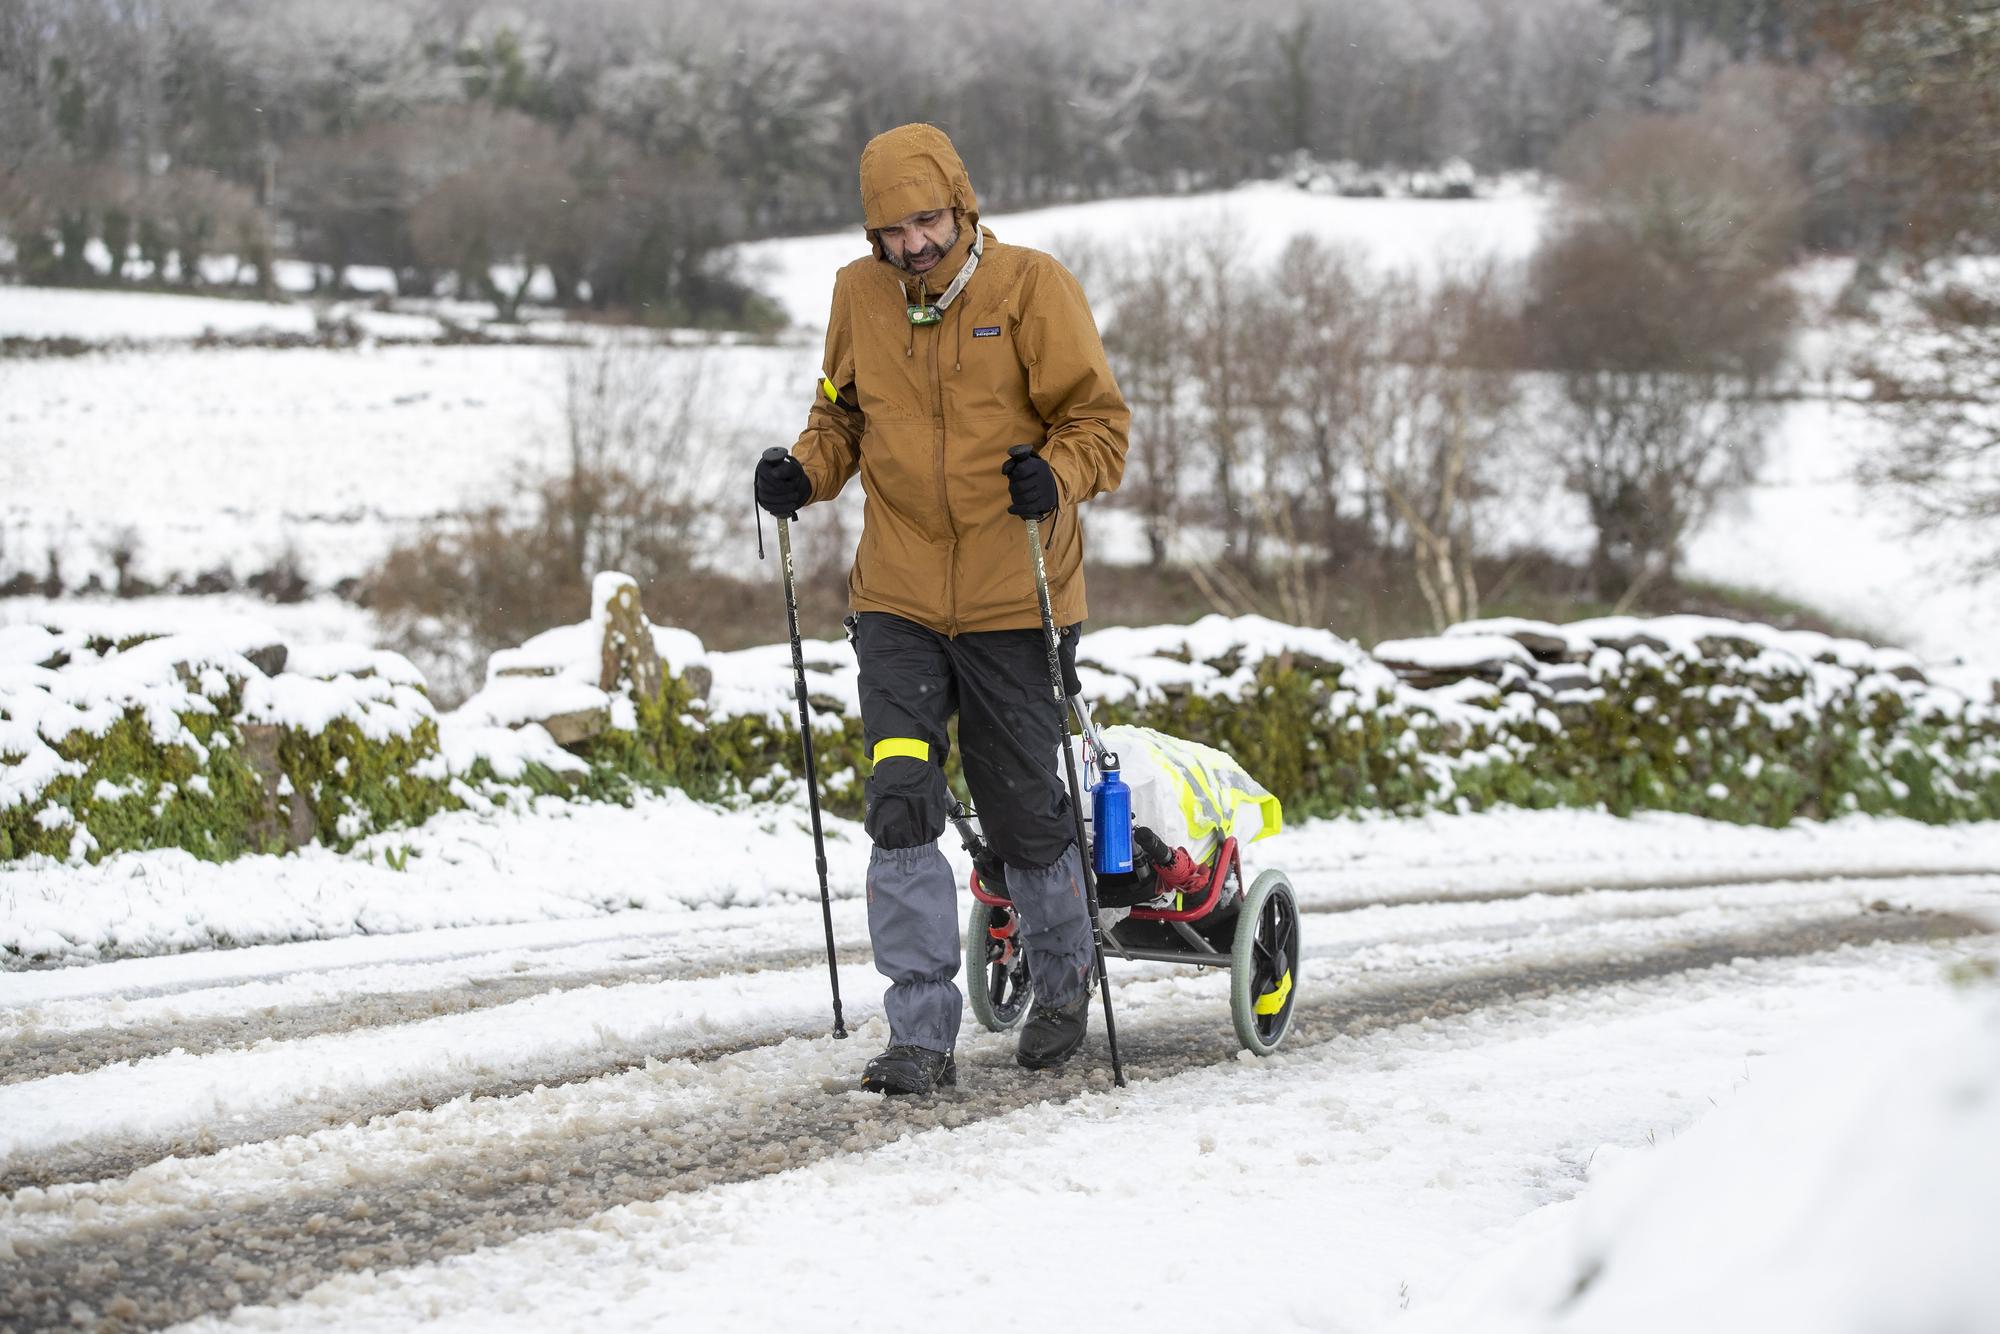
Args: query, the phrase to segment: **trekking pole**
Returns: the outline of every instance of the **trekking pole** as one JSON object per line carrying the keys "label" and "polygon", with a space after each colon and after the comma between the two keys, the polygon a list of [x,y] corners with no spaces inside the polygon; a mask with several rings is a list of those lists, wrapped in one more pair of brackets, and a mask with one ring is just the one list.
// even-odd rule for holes
{"label": "trekking pole", "polygon": [[[1054,700],[1061,725],[1062,746],[1072,804],[1075,841],[1083,871],[1092,934],[1095,971],[1103,1002],[1107,1038],[1116,1086],[1125,1087],[1118,1050],[1113,1011],[1103,947],[1093,861],[1084,824],[1080,785],[1074,752],[1069,743],[1070,700],[1061,669],[1059,638],[1054,622],[1038,519],[1029,516],[1025,521],[1043,629],[1046,638]],[[1034,446],[1022,444],[1009,448],[1009,457],[1020,458],[1034,454]]]}
{"label": "trekking pole", "polygon": [[[831,914],[827,864],[817,790],[815,752],[809,710],[795,582],[795,571],[789,528],[793,516],[776,516],[788,618],[789,638],[795,677],[798,711],[808,789],[809,806],[831,984],[834,1020],[833,1037],[846,1039],[839,988]],[[774,446],[763,453],[763,460],[769,462],[784,459],[786,451]]]}

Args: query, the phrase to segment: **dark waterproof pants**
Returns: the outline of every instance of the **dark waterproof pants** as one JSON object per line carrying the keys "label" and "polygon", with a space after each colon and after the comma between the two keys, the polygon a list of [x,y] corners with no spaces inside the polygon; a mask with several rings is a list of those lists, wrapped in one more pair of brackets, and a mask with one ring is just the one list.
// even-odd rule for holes
{"label": "dark waterproof pants", "polygon": [[[861,713],[874,766],[867,784],[866,827],[874,844],[868,875],[869,926],[876,968],[891,980],[884,1004],[894,1042],[948,1052],[954,1047],[961,1017],[959,917],[955,878],[937,842],[947,827],[949,800],[943,767],[948,751],[946,722],[956,712],[963,768],[983,834],[1007,866],[1007,878],[1037,999],[1060,1005],[1073,1000],[1087,984],[1093,945],[1070,804],[1060,765],[1065,727],[1050,684],[1046,638],[1038,628],[948,636],[892,614],[868,612],[854,619]],[[1075,632],[1063,632],[1064,669],[1072,670]]]}

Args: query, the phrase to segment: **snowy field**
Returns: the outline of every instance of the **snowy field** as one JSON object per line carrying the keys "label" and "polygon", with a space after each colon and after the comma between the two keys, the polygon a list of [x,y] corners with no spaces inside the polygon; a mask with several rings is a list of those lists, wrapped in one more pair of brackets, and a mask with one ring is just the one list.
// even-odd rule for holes
{"label": "snowy field", "polygon": [[[248,577],[289,554],[318,587],[361,575],[424,521],[503,500],[516,477],[553,470],[564,460],[563,381],[566,359],[591,354],[555,348],[376,346],[350,350],[128,351],[0,364],[0,563],[40,575],[52,550],[72,584],[95,572],[110,582],[112,551],[129,541],[135,575],[156,582],[220,568]],[[694,428],[721,459],[748,457],[812,377],[808,354],[786,347],[670,350],[666,386],[689,395]]]}
{"label": "snowy field", "polygon": [[[233,300],[0,287],[0,338],[69,336],[100,343],[138,342],[81,357],[0,361],[0,579],[22,569],[40,578],[53,555],[67,584],[114,580],[113,553],[129,548],[132,573],[155,584],[222,568],[244,579],[290,557],[321,588],[364,574],[395,541],[437,515],[478,507],[506,494],[513,479],[554,467],[563,449],[563,367],[583,353],[560,347],[431,347],[364,344],[351,350],[193,349],[158,340],[256,331],[311,332],[312,307]],[[1067,242],[1120,242],[1227,224],[1244,231],[1246,255],[1273,251],[1296,231],[1309,231],[1396,265],[1443,253],[1526,254],[1546,204],[1527,194],[1471,201],[1341,199],[1262,184],[1216,196],[1098,203],[990,219],[1003,236],[1063,250]],[[863,252],[857,233],[748,245],[741,260],[749,276],[778,298],[801,327],[772,346],[669,347],[667,379],[687,401],[686,431],[714,466],[733,479],[763,447],[795,438],[818,376],[819,336],[835,268]],[[434,318],[343,309],[380,338],[424,336]],[[1107,530],[1099,549],[1138,557],[1144,546]]]}
{"label": "snowy field", "polygon": [[853,1083],[884,1034],[867,954],[858,830],[835,823],[835,927],[851,1041],[830,1039],[818,903],[798,811],[730,816],[665,797],[627,813],[547,805],[540,813],[445,821],[420,833],[408,871],[314,856],[212,869],[149,854],[89,872],[0,872],[9,918],[33,902],[86,938],[122,898],[129,945],[173,949],[208,929],[248,942],[307,933],[328,938],[0,975],[0,1306],[27,1328],[97,1320],[204,1328],[851,1328],[911,1285],[985,1321],[1052,1307],[1102,1330],[1599,1330],[1730,1330],[1987,1330],[2000,1312],[1989,1256],[2000,1241],[2000,989],[1974,978],[1996,958],[2000,832],[1860,821],[1769,831],[1571,812],[1308,825],[1255,846],[1252,868],[1287,868],[1305,908],[1297,1026],[1277,1057],[1257,1062],[1235,1047],[1224,977],[1154,964],[1112,966],[1128,1089],[1110,1088],[1101,1036],[1063,1073],[1016,1070],[1009,1036],[965,1027],[959,1089],[888,1104]]}

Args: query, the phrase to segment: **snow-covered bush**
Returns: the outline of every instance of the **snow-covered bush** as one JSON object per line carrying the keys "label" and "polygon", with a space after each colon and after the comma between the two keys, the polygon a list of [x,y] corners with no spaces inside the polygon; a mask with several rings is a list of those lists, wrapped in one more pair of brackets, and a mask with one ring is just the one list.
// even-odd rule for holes
{"label": "snow-covered bush", "polygon": [[65,627],[15,626],[0,630],[0,860],[38,853],[79,860],[134,847],[176,846],[214,860],[316,840],[341,847],[390,824],[419,822],[445,805],[445,769],[438,755],[436,719],[415,670],[399,656],[365,649],[293,653],[252,626],[225,626],[202,633],[106,637],[79,623]]}
{"label": "snow-covered bush", "polygon": [[[1515,806],[1669,810],[1771,825],[1862,810],[1937,822],[2000,817],[2000,708],[1927,683],[1909,654],[1823,636],[1697,617],[1609,618],[1561,626],[1517,621],[1468,622],[1436,638],[1379,644],[1372,654],[1328,631],[1214,615],[1187,626],[1100,629],[1081,640],[1079,671],[1100,722],[1146,725],[1226,749],[1299,816]],[[631,579],[600,575],[589,620],[546,632],[491,659],[485,687],[456,712],[437,715],[406,659],[367,649],[284,650],[249,626],[157,637],[95,635],[85,623],[0,630],[0,855],[93,859],[113,850],[174,845],[211,859],[317,841],[337,848],[444,809],[487,806],[534,793],[626,801],[636,789],[674,787],[706,800],[757,801],[797,794],[796,688],[787,644],[712,654],[690,633],[645,622]],[[853,654],[844,642],[807,641],[804,650],[824,806],[859,816],[867,769]]]}
{"label": "snow-covered bush", "polygon": [[[1611,618],[1559,626],[1518,621],[1465,623],[1439,638],[1385,643],[1370,656],[1332,636],[1254,621],[1213,619],[1178,631],[1106,632],[1086,637],[1080,656],[1146,678],[1129,695],[1110,694],[1107,715],[1199,738],[1229,750],[1299,814],[1520,806],[1601,806],[1619,813],[1655,808],[1772,825],[1857,810],[1939,822],[2000,816],[2000,710],[1926,683],[1909,654],[1815,634],[1695,617]],[[1186,663],[1178,680],[1162,680],[1138,651],[1148,639],[1152,655]]]}
{"label": "snow-covered bush", "polygon": [[[1599,806],[1621,813],[1653,808],[1770,825],[1864,810],[1938,822],[2000,817],[2000,709],[1925,682],[1910,654],[1821,635],[1700,617],[1608,618],[1563,626],[1517,621],[1467,622],[1440,638],[1380,644],[1372,654],[1332,633],[1255,618],[1208,617],[1189,626],[1115,627],[1086,634],[1079,648],[1080,677],[1101,723],[1137,723],[1218,746],[1235,756],[1299,816],[1493,807]],[[777,795],[793,780],[798,756],[789,650],[780,645],[703,657],[699,674],[708,685],[623,744],[651,749],[653,769],[698,776],[697,792]],[[808,643],[806,653],[824,802],[835,811],[858,815],[866,771],[851,652],[841,643]]]}

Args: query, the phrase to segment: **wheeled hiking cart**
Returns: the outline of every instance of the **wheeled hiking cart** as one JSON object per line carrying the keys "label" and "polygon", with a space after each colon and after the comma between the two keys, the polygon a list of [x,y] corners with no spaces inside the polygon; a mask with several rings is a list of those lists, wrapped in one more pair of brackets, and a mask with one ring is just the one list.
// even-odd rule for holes
{"label": "wheeled hiking cart", "polygon": [[[1191,815],[1183,831],[1174,815],[1156,819],[1157,826],[1188,835],[1189,845],[1169,845],[1154,827],[1135,824],[1127,804],[1116,818],[1086,818],[1075,747],[1065,747],[1064,756],[1086,901],[1093,919],[1093,955],[1114,1082],[1124,1086],[1105,957],[1229,968],[1233,1026],[1245,1049],[1262,1056],[1275,1050],[1290,1027],[1296,1001],[1299,919],[1294,891],[1282,871],[1266,870],[1245,891],[1232,803],[1245,792],[1232,787],[1221,800],[1194,768],[1202,793],[1186,788],[1181,806]],[[967,931],[968,995],[977,1019],[990,1030],[1005,1030],[1021,1020],[1032,1001],[1032,985],[1001,863],[978,831],[975,814],[956,801],[950,814],[972,858],[974,904]],[[836,1039],[846,1036],[841,1004],[790,539],[792,513],[777,516],[800,731],[820,889]],[[1073,668],[1065,672],[1053,614],[1038,517],[1025,516],[1024,527],[1042,627],[1048,647],[1052,699],[1078,726],[1086,777],[1104,776],[1104,788],[1117,790],[1116,763],[1091,719]],[[1270,804],[1269,816],[1246,839],[1277,830],[1277,802],[1218,752],[1207,751]],[[1194,752],[1207,749],[1152,733],[1154,739]],[[1016,462],[1036,452],[1024,443],[1007,451]],[[1205,827],[1191,817],[1206,798],[1210,815]],[[764,463],[782,459],[783,449],[765,450]],[[1094,806],[1101,802],[1100,784],[1090,783]]]}
{"label": "wheeled hiking cart", "polygon": [[[1293,887],[1282,870],[1266,869],[1246,887],[1238,839],[1224,835],[1200,861],[1142,825],[1132,830],[1131,872],[1098,871],[1096,881],[1102,945],[1106,957],[1227,968],[1231,976],[1231,1015],[1236,1034],[1245,1049],[1262,1057],[1275,1050],[1288,1032],[1295,1008],[1299,952],[1299,915]],[[1032,987],[1005,883],[1005,866],[980,837],[975,813],[955,801],[951,819],[973,862],[970,886],[974,900],[966,927],[967,997],[976,1019],[990,1031],[1004,1031],[1018,1023],[1030,1007]],[[1108,753],[1081,700],[1073,694],[1068,699],[1082,739],[1085,772],[1095,780]],[[1087,825],[1091,858],[1100,839],[1119,837],[1117,830],[1098,830],[1095,817]]]}

